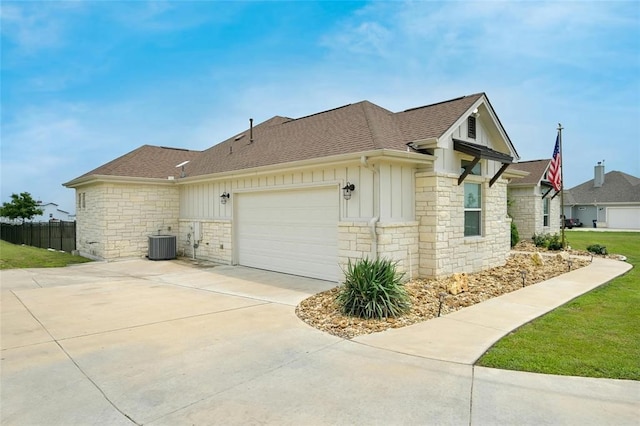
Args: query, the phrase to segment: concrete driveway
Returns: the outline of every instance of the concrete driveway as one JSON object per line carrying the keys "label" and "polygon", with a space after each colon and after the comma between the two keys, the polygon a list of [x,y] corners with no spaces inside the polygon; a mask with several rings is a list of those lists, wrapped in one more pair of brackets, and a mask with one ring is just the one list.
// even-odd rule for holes
{"label": "concrete driveway", "polygon": [[6,425],[123,425],[294,424],[298,425],[343,424],[636,424],[640,391],[637,382],[550,376],[494,370],[403,353],[393,348],[394,334],[377,345],[337,338],[313,329],[295,317],[295,306],[307,296],[332,287],[333,283],[239,267],[198,268],[177,261],[159,262],[137,260],[113,263],[91,263],[64,268],[1,271],[1,424]]}

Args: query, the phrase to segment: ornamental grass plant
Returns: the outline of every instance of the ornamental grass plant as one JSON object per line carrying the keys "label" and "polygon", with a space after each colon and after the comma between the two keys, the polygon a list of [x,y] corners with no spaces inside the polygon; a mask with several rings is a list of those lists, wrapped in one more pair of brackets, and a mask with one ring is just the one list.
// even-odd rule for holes
{"label": "ornamental grass plant", "polygon": [[380,319],[399,316],[408,311],[411,306],[410,298],[402,282],[405,273],[398,273],[396,269],[397,263],[386,259],[380,259],[370,260],[365,258],[353,262],[349,261],[345,275],[345,280],[336,299],[343,314],[368,319]]}

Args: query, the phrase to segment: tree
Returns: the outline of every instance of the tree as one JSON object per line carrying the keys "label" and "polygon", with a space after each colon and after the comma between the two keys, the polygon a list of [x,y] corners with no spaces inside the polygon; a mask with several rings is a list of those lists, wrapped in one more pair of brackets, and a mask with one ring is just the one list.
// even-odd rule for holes
{"label": "tree", "polygon": [[13,193],[11,196],[11,203],[4,202],[0,208],[0,216],[12,219],[22,219],[22,222],[35,216],[43,214],[43,209],[39,208],[38,202],[33,199],[30,193],[25,192],[18,194]]}

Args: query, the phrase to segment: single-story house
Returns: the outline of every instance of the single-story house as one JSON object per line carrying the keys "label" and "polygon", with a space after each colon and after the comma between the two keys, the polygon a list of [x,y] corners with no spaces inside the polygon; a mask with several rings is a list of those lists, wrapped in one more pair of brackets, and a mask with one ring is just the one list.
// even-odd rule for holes
{"label": "single-story house", "polygon": [[525,161],[512,164],[508,169],[522,171],[529,174],[521,178],[512,180],[508,185],[508,212],[516,226],[521,238],[530,238],[535,234],[552,234],[560,232],[561,224],[561,215],[560,196],[556,194],[551,184],[547,179],[547,173],[551,162],[550,158],[541,160]]}
{"label": "single-story house", "polygon": [[407,278],[444,276],[457,272],[472,272],[503,264],[510,249],[510,222],[507,213],[507,167],[519,156],[484,92],[395,113],[365,100],[300,118],[275,117],[244,130],[203,152],[146,145],[64,184],[76,190],[78,235],[77,248],[83,254],[106,260],[147,255],[149,235],[176,235],[179,254],[228,264],[248,266],[334,281],[342,279],[342,269],[350,259],[383,257],[397,261]]}
{"label": "single-story house", "polygon": [[594,169],[594,179],[590,180],[565,191],[564,200],[564,213],[566,217],[578,219],[586,226],[591,226],[604,227],[618,229],[640,229],[640,179],[631,175],[617,171],[605,173],[604,162],[598,162]]}

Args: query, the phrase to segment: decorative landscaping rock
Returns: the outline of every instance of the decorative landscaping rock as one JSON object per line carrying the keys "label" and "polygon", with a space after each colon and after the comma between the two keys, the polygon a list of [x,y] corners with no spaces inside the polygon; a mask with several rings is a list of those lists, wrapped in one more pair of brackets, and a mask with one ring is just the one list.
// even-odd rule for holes
{"label": "decorative landscaping rock", "polygon": [[544,266],[545,262],[542,256],[539,252],[536,252],[531,255],[531,261],[532,259],[534,265],[538,267],[540,267]]}
{"label": "decorative landscaping rock", "polygon": [[447,290],[450,294],[455,295],[466,291],[467,292],[469,291],[468,280],[468,276],[464,273],[455,273],[451,278],[447,286]]}
{"label": "decorative landscaping rock", "polygon": [[[392,328],[399,328],[437,317],[440,301],[440,293],[447,292],[447,286],[452,280],[452,276],[445,279],[416,279],[404,284],[411,299],[411,308],[409,312],[399,317],[379,320],[346,316],[342,314],[335,300],[340,287],[311,296],[300,303],[296,309],[297,316],[308,324],[322,331],[347,339],[360,335],[378,332]],[[526,284],[528,286],[567,272],[567,262],[554,256],[547,257],[543,266],[533,266],[530,254],[516,254],[511,255],[504,266],[489,269],[478,273],[465,274],[469,289],[455,295],[448,294],[444,301],[441,312],[442,316],[455,311],[509,292],[522,289],[522,270],[527,271]],[[573,259],[572,271],[590,264],[589,257]]]}

